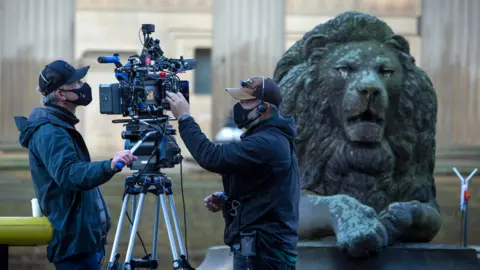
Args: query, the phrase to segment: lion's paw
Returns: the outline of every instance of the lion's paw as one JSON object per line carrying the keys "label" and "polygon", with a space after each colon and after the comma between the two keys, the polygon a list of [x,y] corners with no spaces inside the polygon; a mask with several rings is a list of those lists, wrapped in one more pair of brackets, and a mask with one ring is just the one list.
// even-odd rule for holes
{"label": "lion's paw", "polygon": [[334,215],[336,220],[336,231],[337,243],[340,249],[344,250],[348,255],[356,258],[369,256],[376,253],[388,245],[388,236],[387,231],[379,219],[375,211],[370,207],[362,204],[352,198],[348,199],[349,209],[343,209],[340,215]]}

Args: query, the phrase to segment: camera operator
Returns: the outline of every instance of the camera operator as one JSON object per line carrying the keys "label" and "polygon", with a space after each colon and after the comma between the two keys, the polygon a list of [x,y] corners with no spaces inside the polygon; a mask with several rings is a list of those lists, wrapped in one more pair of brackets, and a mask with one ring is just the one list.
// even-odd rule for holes
{"label": "camera operator", "polygon": [[295,122],[292,117],[281,116],[278,109],[282,99],[279,87],[272,79],[263,77],[253,77],[241,83],[241,88],[226,88],[230,95],[240,101],[234,107],[234,120],[238,127],[247,129],[240,141],[221,144],[214,144],[203,134],[199,126],[190,114],[189,105],[181,93],[167,93],[172,112],[178,120],[180,135],[186,146],[199,165],[212,172],[222,174],[224,193],[217,192],[205,198],[206,207],[213,212],[222,210],[226,225],[224,240],[231,248],[234,255],[234,269],[295,269],[296,261],[296,247],[298,239],[297,231],[299,215],[299,180],[297,160],[294,149],[294,141],[296,134]]}
{"label": "camera operator", "polygon": [[75,115],[76,106],[88,106],[92,99],[91,87],[81,80],[88,72],[89,66],[76,69],[66,62],[59,59],[46,66],[39,76],[39,85],[36,89],[43,95],[42,102],[45,108],[35,108],[27,119],[23,117],[14,117],[20,133],[19,141],[23,147],[28,148],[30,168],[35,190],[42,212],[49,220],[53,229],[53,235],[47,249],[49,261],[55,264],[56,269],[83,269],[87,270],[100,269],[106,243],[106,237],[111,226],[109,210],[98,187],[110,180],[117,171],[114,165],[118,160],[130,165],[136,158],[128,151],[117,152],[112,159],[98,162],[91,162],[88,150],[81,135],[74,127],[80,121]]}

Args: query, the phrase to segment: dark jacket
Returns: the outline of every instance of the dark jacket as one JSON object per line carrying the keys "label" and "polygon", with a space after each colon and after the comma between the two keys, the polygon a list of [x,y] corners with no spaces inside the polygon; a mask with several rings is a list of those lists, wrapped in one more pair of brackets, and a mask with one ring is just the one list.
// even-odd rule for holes
{"label": "dark jacket", "polygon": [[28,149],[31,174],[36,195],[42,212],[49,220],[53,228],[53,237],[47,248],[48,260],[54,263],[81,252],[94,252],[101,251],[106,243],[106,237],[111,225],[109,212],[98,186],[108,181],[115,173],[110,167],[110,161],[91,162],[89,153],[82,137],[73,126],[80,121],[72,113],[65,109],[57,106],[47,106],[43,108],[35,108],[27,120],[25,117],[15,117],[17,127],[21,133],[19,139],[21,145]]}
{"label": "dark jacket", "polygon": [[298,164],[294,149],[294,141],[296,134],[295,122],[292,118],[278,115],[260,123],[243,134],[240,142],[233,142],[220,145],[212,143],[202,132],[191,116],[179,122],[179,129],[181,137],[189,151],[200,166],[212,172],[223,174],[223,184],[225,192],[231,200],[240,200],[239,214],[233,217],[223,210],[226,223],[224,240],[227,245],[231,245],[239,240],[239,233],[255,230],[264,236],[270,246],[277,247],[288,254],[295,256],[298,237],[297,230],[299,219],[299,199],[300,193],[298,169]]}

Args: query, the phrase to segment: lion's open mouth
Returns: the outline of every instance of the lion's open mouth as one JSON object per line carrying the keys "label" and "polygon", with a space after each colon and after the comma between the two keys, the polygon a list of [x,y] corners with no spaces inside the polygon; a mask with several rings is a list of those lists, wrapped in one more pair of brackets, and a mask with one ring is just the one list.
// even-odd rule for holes
{"label": "lion's open mouth", "polygon": [[363,113],[359,115],[354,116],[347,118],[347,123],[350,124],[355,124],[365,122],[374,123],[379,125],[383,125],[384,119],[379,116],[370,112],[369,110],[368,110]]}

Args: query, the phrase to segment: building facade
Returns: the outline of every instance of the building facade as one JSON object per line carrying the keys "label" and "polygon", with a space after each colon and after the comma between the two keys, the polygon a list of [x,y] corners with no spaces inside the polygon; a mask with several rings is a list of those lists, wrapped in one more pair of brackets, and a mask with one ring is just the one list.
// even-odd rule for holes
{"label": "building facade", "polygon": [[[165,56],[172,58],[197,58],[197,69],[182,74],[180,78],[191,81],[190,98],[192,113],[209,138],[213,138],[215,134],[223,124],[233,102],[224,91],[225,87],[237,86],[239,80],[254,75],[272,76],[275,65],[282,53],[308,30],[342,12],[349,10],[357,10],[372,13],[382,18],[397,32],[406,36],[411,43],[412,53],[419,61],[421,48],[418,21],[420,13],[420,2],[412,0],[402,1],[356,0],[329,1],[325,0],[190,0],[186,1],[172,0],[150,1],[114,0],[50,0],[48,6],[36,0],[4,0],[1,9],[2,19],[1,90],[0,142],[4,147],[15,146],[18,133],[14,127],[13,115],[28,114],[34,106],[39,106],[40,95],[34,91],[37,84],[38,74],[45,64],[57,58],[62,58],[77,65],[91,65],[90,70],[86,79],[92,86],[94,97],[92,104],[85,108],[79,108],[77,113],[81,121],[79,128],[94,156],[109,156],[124,146],[120,135],[124,127],[120,124],[112,124],[111,120],[119,117],[99,114],[98,84],[115,82],[112,64],[97,64],[98,56],[119,53],[124,61],[130,55],[138,53],[140,49],[139,30],[142,23],[155,24],[156,30],[153,35],[160,39]],[[189,155],[181,142],[183,155]]]}
{"label": "building facade", "polygon": [[[433,81],[438,97],[436,181],[438,198],[441,206],[443,223],[441,231],[433,242],[455,244],[461,229],[457,214],[458,207],[459,181],[452,173],[452,167],[457,167],[465,176],[478,165],[480,157],[480,124],[480,65],[480,31],[480,1],[474,0],[178,0],[0,0],[0,171],[12,163],[11,174],[0,175],[4,189],[2,209],[12,208],[11,213],[4,210],[3,215],[17,214],[23,203],[30,201],[32,189],[25,150],[18,145],[18,133],[13,118],[17,115],[28,115],[35,106],[40,106],[40,94],[35,91],[39,73],[47,63],[60,58],[79,66],[91,65],[87,80],[92,86],[94,97],[92,104],[85,108],[79,108],[77,114],[81,121],[78,127],[84,137],[94,159],[107,158],[123,148],[124,142],[121,138],[122,125],[110,123],[118,117],[99,114],[98,84],[115,82],[112,64],[97,64],[98,56],[119,53],[123,61],[130,55],[137,54],[142,46],[138,35],[141,24],[147,23],[156,25],[154,36],[160,39],[165,56],[173,58],[197,58],[197,69],[182,74],[181,78],[191,81],[190,94],[191,112],[211,140],[222,125],[234,101],[224,92],[225,87],[237,86],[240,79],[255,75],[272,76],[275,65],[283,52],[314,26],[348,10],[355,10],[377,15],[410,42],[411,53]],[[203,205],[198,204],[207,193],[222,187],[210,174],[198,181],[192,180],[186,184],[187,202],[193,216],[190,236],[198,255],[207,248],[202,244],[222,230],[221,226],[212,222],[212,217],[203,213]],[[122,183],[112,181],[105,186],[107,199],[112,207],[112,216],[117,217],[119,213],[118,195],[123,189]],[[475,196],[480,190],[480,179],[474,177],[471,181],[471,211],[478,211],[479,200]],[[471,243],[479,244],[480,226],[470,226]],[[35,254],[30,261],[45,260],[44,247],[39,247]],[[177,137],[185,157],[190,156],[181,140]],[[471,214],[470,224],[480,224],[480,219]]]}

